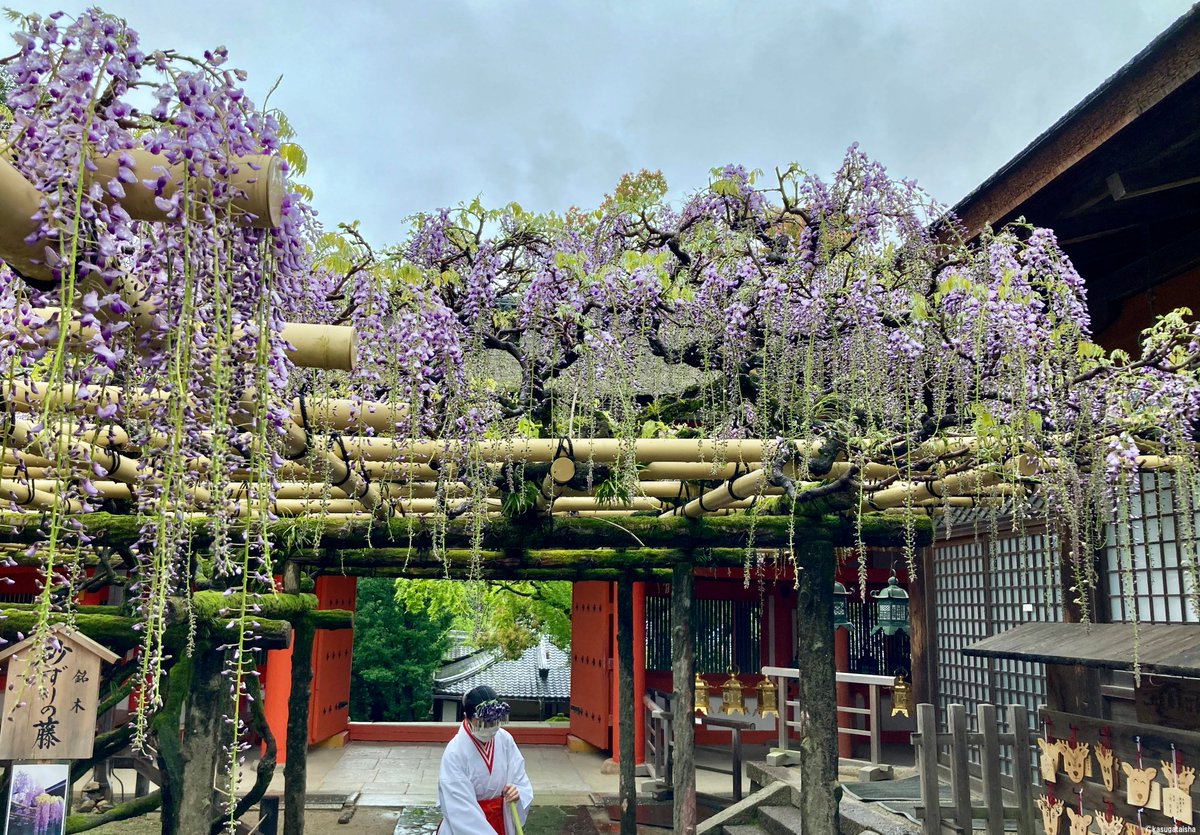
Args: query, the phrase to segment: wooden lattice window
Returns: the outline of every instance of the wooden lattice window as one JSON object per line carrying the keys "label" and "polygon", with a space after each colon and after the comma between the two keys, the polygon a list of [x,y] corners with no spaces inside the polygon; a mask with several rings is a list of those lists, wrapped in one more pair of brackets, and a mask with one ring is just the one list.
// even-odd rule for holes
{"label": "wooden lattice window", "polygon": [[[1112,622],[1133,621],[1135,604],[1137,621],[1156,623],[1196,623],[1200,619],[1188,600],[1193,590],[1188,576],[1183,538],[1186,534],[1177,506],[1175,488],[1171,475],[1146,473],[1140,477],[1140,489],[1133,493],[1128,519],[1130,563],[1123,564],[1117,541],[1116,521],[1109,525],[1108,544],[1103,557],[1102,582],[1108,603],[1108,616]],[[1193,536],[1200,527],[1200,512],[1196,512],[1191,529]],[[1200,495],[1191,502],[1193,507],[1200,505]]]}

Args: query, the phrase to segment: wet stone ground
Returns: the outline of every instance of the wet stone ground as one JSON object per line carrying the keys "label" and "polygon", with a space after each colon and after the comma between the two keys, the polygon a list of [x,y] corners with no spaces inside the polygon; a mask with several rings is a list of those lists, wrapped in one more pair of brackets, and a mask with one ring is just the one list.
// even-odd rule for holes
{"label": "wet stone ground", "polygon": [[[592,820],[592,815],[588,807],[563,807],[535,806],[531,810],[524,829],[525,835],[595,835],[599,832]],[[412,807],[400,810],[393,835],[431,835],[436,832],[440,817],[438,809],[429,807]]]}

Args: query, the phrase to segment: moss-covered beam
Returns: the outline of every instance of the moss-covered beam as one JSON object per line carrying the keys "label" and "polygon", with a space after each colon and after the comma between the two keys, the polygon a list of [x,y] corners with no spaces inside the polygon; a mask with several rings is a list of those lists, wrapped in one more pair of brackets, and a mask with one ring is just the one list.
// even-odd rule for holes
{"label": "moss-covered beam", "polygon": [[574,569],[567,567],[551,569],[538,569],[492,568],[485,565],[472,572],[468,567],[456,567],[448,571],[444,568],[406,568],[400,566],[360,569],[347,573],[356,576],[407,579],[432,579],[514,581],[567,581],[571,582],[594,581],[615,581],[628,580],[649,582],[669,581],[671,574],[670,569],[614,569],[596,568]]}
{"label": "moss-covered beam", "polygon": [[100,814],[69,814],[65,822],[65,830],[67,834],[87,831],[108,824],[141,816],[157,809],[162,803],[162,790],[155,790],[147,795],[119,804]]}
{"label": "moss-covered beam", "polygon": [[[757,548],[786,547],[803,538],[806,527],[832,525],[838,531],[834,541],[854,542],[854,522],[843,515],[812,516],[810,506],[793,520],[784,516],[758,515],[709,516],[695,519],[646,515],[612,518],[543,516],[513,520],[499,518],[487,520],[481,545],[484,550],[512,553],[541,549],[650,548],[741,548],[752,538]],[[436,535],[430,522],[418,517],[398,517],[382,522],[364,516],[360,519],[324,518],[280,519],[265,526],[280,558],[301,557],[319,547],[343,550],[397,546],[432,551]],[[94,512],[78,518],[94,545],[126,546],[137,541],[142,533],[137,517]],[[867,545],[891,546],[904,543],[905,519],[899,515],[863,514],[862,539]],[[32,515],[0,514],[0,542],[33,543],[43,538]],[[462,518],[451,520],[437,540],[446,548],[471,548],[475,533],[473,520]],[[210,525],[207,519],[192,520],[193,544],[202,545],[211,539]],[[932,523],[925,517],[909,521],[919,538],[932,536]]]}
{"label": "moss-covered beam", "polygon": [[[79,614],[74,615],[74,626],[83,634],[120,654],[141,645],[144,636],[133,628],[142,620],[115,615]],[[39,618],[37,612],[27,609],[17,609],[0,605],[0,636],[11,643],[33,633],[37,627]],[[65,623],[68,619],[60,613],[51,613],[50,623]]]}

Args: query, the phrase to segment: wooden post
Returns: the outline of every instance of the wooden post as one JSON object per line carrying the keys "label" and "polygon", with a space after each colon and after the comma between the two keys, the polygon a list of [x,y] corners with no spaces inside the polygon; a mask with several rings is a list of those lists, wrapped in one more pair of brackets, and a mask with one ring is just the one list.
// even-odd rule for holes
{"label": "wooden post", "polygon": [[996,706],[991,704],[980,704],[977,709],[978,727],[983,739],[981,760],[983,792],[987,809],[987,835],[1004,835],[1004,812],[1003,795],[1000,776],[999,743]]}
{"label": "wooden post", "polygon": [[291,670],[292,674],[288,708],[288,717],[286,739],[286,762],[284,768],[284,831],[292,835],[304,835],[304,810],[307,782],[308,720],[312,678],[312,657],[314,626],[310,618],[299,618],[294,625]]}
{"label": "wooden post", "polygon": [[951,792],[956,811],[956,818],[959,828],[963,831],[971,831],[972,825],[971,792],[968,773],[969,759],[967,721],[965,706],[961,704],[948,705],[948,724],[952,739],[951,750]]}
{"label": "wooden post", "polygon": [[940,835],[942,830],[941,821],[942,816],[939,798],[938,761],[939,746],[937,741],[938,727],[935,709],[932,704],[922,703],[917,705],[917,733],[919,740],[917,755],[922,803],[924,807],[924,817],[922,823],[922,835]]}
{"label": "wooden post", "polygon": [[[932,652],[931,628],[934,619],[932,609],[933,601],[930,593],[933,589],[932,561],[929,557],[934,549],[930,546],[919,549],[916,570],[909,573],[908,582],[910,625],[909,633],[910,643],[912,697],[914,703],[935,702],[932,690],[929,664]],[[882,671],[887,674],[893,671]]]}
{"label": "wooden post", "polygon": [[616,621],[617,625],[619,738],[619,791],[621,814],[620,835],[637,835],[637,818],[635,771],[635,699],[640,701],[634,692],[633,655],[633,583],[628,577],[617,581]]}
{"label": "wooden post", "polygon": [[694,588],[693,563],[680,561],[675,564],[672,577],[672,664],[673,684],[672,725],[674,748],[672,777],[673,791],[673,831],[685,835],[694,835],[697,823],[694,746],[694,681],[695,673],[691,610]]}
{"label": "wooden post", "polygon": [[1018,835],[1031,835],[1035,832],[1033,811],[1034,807],[1032,788],[1032,771],[1031,764],[1029,719],[1025,705],[1009,705],[1009,727],[1012,732],[1014,741],[1013,752],[1014,796],[1017,808]]}
{"label": "wooden post", "polygon": [[834,656],[833,593],[835,558],[830,533],[815,524],[806,530],[807,538],[798,548],[799,584],[797,603],[797,657],[799,669],[803,671],[799,683],[799,701],[807,719],[803,738],[800,744],[801,810],[805,825],[815,832],[838,832],[841,789],[838,773],[838,749],[836,683]]}

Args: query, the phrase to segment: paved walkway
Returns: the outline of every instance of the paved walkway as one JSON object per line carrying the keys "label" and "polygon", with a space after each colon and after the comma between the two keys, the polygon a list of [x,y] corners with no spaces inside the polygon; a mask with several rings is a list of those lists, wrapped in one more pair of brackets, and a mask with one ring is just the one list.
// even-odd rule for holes
{"label": "paved walkway", "polygon": [[[397,743],[351,742],[341,749],[315,749],[308,756],[308,792],[310,799],[344,797],[359,792],[358,806],[403,807],[433,805],[436,801],[438,771],[444,746]],[[561,746],[526,745],[521,749],[526,761],[527,772],[534,787],[536,804],[553,806],[592,805],[598,797],[614,796],[618,793],[619,775],[603,773],[606,756],[598,753],[574,753]],[[732,792],[732,776],[703,771],[697,771],[697,787],[700,792],[728,795]],[[283,768],[278,768],[270,790],[283,791]],[[729,765],[712,755],[712,764]],[[743,780],[743,788],[748,790],[748,782]],[[650,778],[641,777],[638,784]],[[708,760],[702,753],[701,762]]]}

